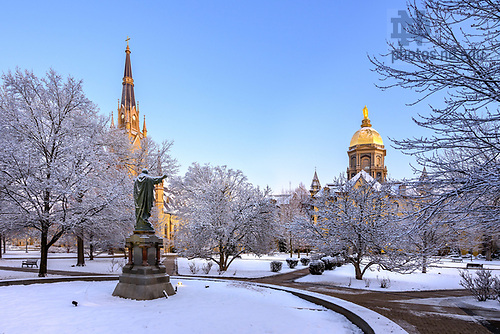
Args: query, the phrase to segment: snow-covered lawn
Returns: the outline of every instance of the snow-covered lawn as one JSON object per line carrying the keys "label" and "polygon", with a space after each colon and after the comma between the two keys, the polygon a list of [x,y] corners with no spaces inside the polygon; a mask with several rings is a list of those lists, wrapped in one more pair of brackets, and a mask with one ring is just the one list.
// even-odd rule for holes
{"label": "snow-covered lawn", "polygon": [[[5,334],[16,333],[136,333],[140,332],[203,333],[231,334],[236,333],[327,333],[361,333],[360,329],[356,327],[343,316],[298,298],[290,294],[240,283],[182,280],[182,286],[178,286],[178,293],[168,299],[158,299],[151,301],[134,301],[111,296],[117,282],[79,282],[0,287],[0,332]],[[78,301],[78,307],[72,306],[72,301]],[[177,284],[179,280],[172,280],[172,284]]]}
{"label": "snow-covered lawn", "polygon": [[[76,267],[76,256],[73,258],[49,258],[47,262],[49,270],[53,270],[74,271],[88,273],[113,274],[121,274],[121,269],[126,262],[125,258],[96,258],[90,262],[87,258],[84,267]],[[21,268],[23,259],[12,259],[8,260],[4,259],[0,259],[0,266]],[[0,279],[4,279],[0,274]]]}
{"label": "snow-covered lawn", "polygon": [[293,269],[288,268],[285,259],[289,257],[288,254],[278,254],[259,257],[252,255],[244,255],[240,258],[235,259],[226,272],[220,273],[218,271],[218,266],[214,263],[209,273],[205,274],[201,268],[208,263],[203,259],[197,259],[189,260],[185,258],[177,258],[179,276],[180,275],[193,275],[189,267],[189,263],[194,263],[198,267],[197,276],[215,276],[228,277],[251,278],[256,278],[274,275],[277,274],[270,270],[270,263],[273,261],[282,261],[282,269],[278,274],[290,272],[296,270],[307,268],[300,263]]}
{"label": "snow-covered lawn", "polygon": [[[205,275],[201,267],[208,262],[203,259],[197,259],[189,260],[185,258],[177,258],[179,275],[192,275],[188,265],[194,262],[198,268],[196,276],[214,276],[227,277],[254,278],[275,275],[270,269],[270,262],[277,260],[282,262],[282,270],[278,273],[286,273],[295,270],[307,268],[299,263],[295,269],[289,269],[284,259],[288,258],[288,254],[278,254],[259,257],[252,255],[243,255],[241,258],[235,259],[226,272],[219,274],[218,270],[218,266],[214,263],[209,273]],[[57,253],[55,254],[49,254],[48,265],[49,270],[54,270],[75,271],[89,273],[114,274],[120,274],[122,266],[127,262],[122,256],[113,258],[105,257],[97,257],[90,262],[87,258],[84,267],[75,267],[76,261],[76,254],[72,253]],[[7,253],[4,259],[0,259],[0,266],[16,267],[20,268],[24,259],[29,258],[35,258],[40,255],[33,251],[28,254],[18,251]],[[0,271],[0,279],[4,279],[1,273]],[[22,277],[33,277],[31,276],[19,276]]]}
{"label": "snow-covered lawn", "polygon": [[[320,283],[335,286],[349,287],[359,289],[386,291],[415,291],[430,290],[453,289],[464,289],[460,284],[459,271],[465,269],[466,263],[452,263],[446,259],[429,267],[426,274],[416,271],[410,274],[403,274],[381,270],[376,266],[370,267],[364,275],[362,280],[356,280],[354,277],[354,267],[350,263],[330,271],[326,271],[321,275],[308,275],[297,280],[299,282],[305,282]],[[500,276],[500,265],[499,261],[490,262],[474,260],[474,263],[483,263],[484,269],[492,269],[494,275]],[[388,287],[382,289],[381,284],[383,280],[388,283]]]}

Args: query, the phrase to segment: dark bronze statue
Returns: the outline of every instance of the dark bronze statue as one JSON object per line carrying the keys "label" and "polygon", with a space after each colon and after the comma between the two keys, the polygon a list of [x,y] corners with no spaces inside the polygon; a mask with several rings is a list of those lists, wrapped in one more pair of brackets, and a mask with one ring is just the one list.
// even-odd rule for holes
{"label": "dark bronze statue", "polygon": [[151,208],[153,207],[155,199],[154,196],[154,186],[167,177],[166,175],[155,177],[150,176],[147,169],[143,169],[141,174],[134,180],[134,195],[136,219],[135,231],[154,231],[154,229],[149,221],[151,214]]}

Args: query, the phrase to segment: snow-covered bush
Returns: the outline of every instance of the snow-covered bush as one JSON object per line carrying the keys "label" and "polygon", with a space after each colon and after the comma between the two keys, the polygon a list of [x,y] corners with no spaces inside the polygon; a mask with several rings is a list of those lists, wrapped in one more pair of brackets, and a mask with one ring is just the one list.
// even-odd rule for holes
{"label": "snow-covered bush", "polygon": [[465,270],[460,270],[460,275],[461,279],[460,284],[470,292],[479,301],[485,301],[488,299],[494,299],[498,298],[498,293],[495,297],[494,289],[498,287],[499,283],[497,283],[499,278],[491,275],[491,271],[489,270],[480,269],[476,271],[476,277],[474,277],[469,271]]}
{"label": "snow-covered bush", "polygon": [[311,261],[318,260],[322,259],[320,258],[327,256],[323,253],[313,253],[315,254],[311,254]]}
{"label": "snow-covered bush", "polygon": [[390,278],[386,277],[379,280],[380,286],[382,288],[389,288],[391,284]]}
{"label": "snow-covered bush", "polygon": [[315,275],[320,275],[324,272],[325,268],[325,264],[323,261],[319,260],[313,260],[309,265],[309,270],[310,274]]}
{"label": "snow-covered bush", "polygon": [[321,257],[321,261],[323,261],[325,265],[325,270],[331,270],[335,269],[336,265],[336,261],[337,262],[335,258],[330,256],[326,256],[322,258]]}
{"label": "snow-covered bush", "polygon": [[282,267],[282,262],[280,261],[272,261],[270,264],[270,268],[272,272],[277,272],[281,271]]}
{"label": "snow-covered bush", "polygon": [[334,258],[334,262],[336,267],[340,267],[345,263],[344,259],[340,256],[335,256]]}
{"label": "snow-covered bush", "polygon": [[206,262],[208,263],[203,264],[202,268],[201,268],[204,274],[209,274],[210,271],[213,265],[213,262],[211,261]]}
{"label": "snow-covered bush", "polygon": [[110,273],[113,273],[123,268],[124,264],[125,264],[123,260],[114,258],[112,258],[110,263],[109,270]]}
{"label": "snow-covered bush", "polygon": [[363,278],[364,284],[365,282],[365,287],[368,288],[370,286],[371,280],[367,278]]}
{"label": "snow-covered bush", "polygon": [[304,257],[300,258],[300,261],[303,266],[305,266],[309,265],[309,264],[311,261],[312,260],[308,257]]}
{"label": "snow-covered bush", "polygon": [[494,279],[493,286],[492,284],[493,295],[500,303],[500,277],[496,277],[495,275]]}
{"label": "snow-covered bush", "polygon": [[190,272],[193,274],[193,275],[197,273],[199,269],[199,268],[194,261],[188,263]]}
{"label": "snow-covered bush", "polygon": [[294,269],[298,264],[299,260],[298,259],[288,258],[287,257],[286,262],[287,264],[290,269]]}

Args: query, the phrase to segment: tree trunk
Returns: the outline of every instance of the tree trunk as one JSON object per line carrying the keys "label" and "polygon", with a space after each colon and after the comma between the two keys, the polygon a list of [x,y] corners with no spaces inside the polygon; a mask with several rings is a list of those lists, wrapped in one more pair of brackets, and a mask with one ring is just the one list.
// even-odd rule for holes
{"label": "tree trunk", "polygon": [[227,259],[225,257],[223,252],[220,252],[219,255],[219,267],[220,271],[226,271],[227,269],[226,265]]}
{"label": "tree trunk", "polygon": [[2,236],[0,233],[0,260],[2,257]]}
{"label": "tree trunk", "polygon": [[290,258],[293,258],[293,250],[292,239],[291,236],[289,241],[290,247]]}
{"label": "tree trunk", "polygon": [[82,237],[78,236],[77,237],[77,262],[76,266],[85,266],[84,251],[84,241]]}
{"label": "tree trunk", "polygon": [[42,226],[40,245],[40,256],[41,254],[40,261],[39,273],[38,276],[41,277],[46,277],[47,273],[47,265],[48,249],[47,245],[48,233],[48,227],[44,226]]}
{"label": "tree trunk", "polygon": [[89,244],[89,259],[90,261],[94,260],[94,246],[92,240]]}
{"label": "tree trunk", "polygon": [[[3,235],[3,254],[7,253],[6,252],[6,237],[7,236]],[[1,252],[1,248],[0,250]]]}
{"label": "tree trunk", "polygon": [[488,236],[485,245],[485,260],[488,261],[492,261],[492,255],[493,239],[490,234],[490,236]]}
{"label": "tree trunk", "polygon": [[423,245],[422,264],[422,273],[426,273],[427,271],[427,235],[426,231],[424,231],[423,238],[424,238]]}
{"label": "tree trunk", "polygon": [[362,280],[362,276],[363,276],[360,265],[360,263],[356,261],[351,262],[353,263],[355,270],[355,278],[358,280]]}

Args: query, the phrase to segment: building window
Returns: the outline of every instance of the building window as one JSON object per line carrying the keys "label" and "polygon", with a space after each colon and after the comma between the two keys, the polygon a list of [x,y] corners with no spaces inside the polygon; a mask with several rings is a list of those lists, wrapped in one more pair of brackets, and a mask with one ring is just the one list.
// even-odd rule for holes
{"label": "building window", "polygon": [[361,158],[361,168],[364,170],[369,173],[370,171],[371,164],[371,160],[369,156],[365,156]]}
{"label": "building window", "polygon": [[356,166],[356,158],[353,154],[353,156],[351,156],[350,162],[350,166],[351,168],[355,168]]}

